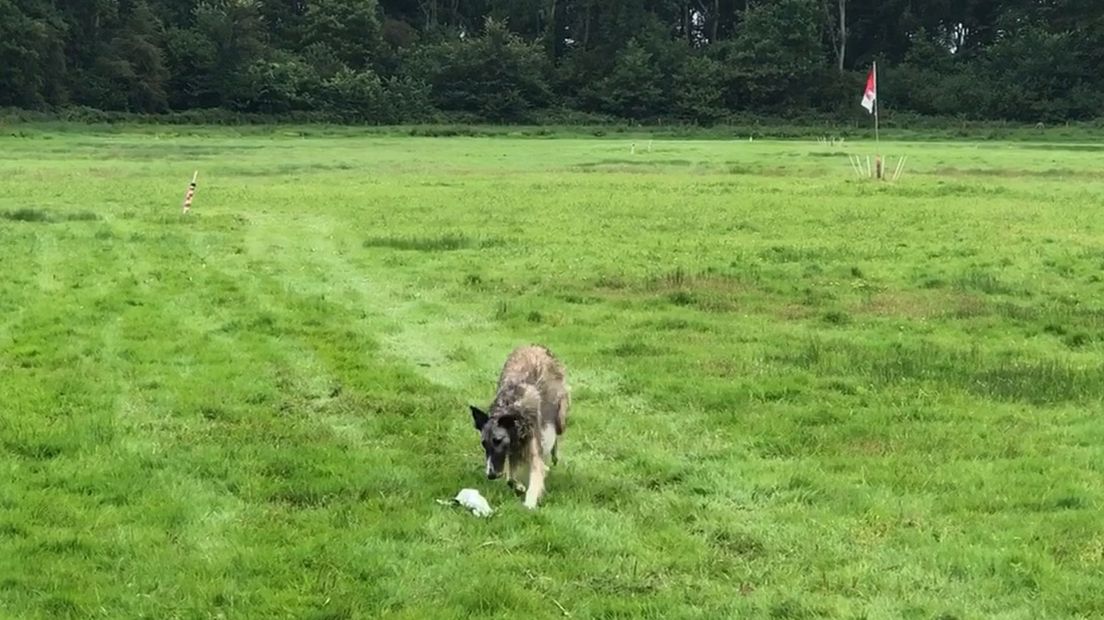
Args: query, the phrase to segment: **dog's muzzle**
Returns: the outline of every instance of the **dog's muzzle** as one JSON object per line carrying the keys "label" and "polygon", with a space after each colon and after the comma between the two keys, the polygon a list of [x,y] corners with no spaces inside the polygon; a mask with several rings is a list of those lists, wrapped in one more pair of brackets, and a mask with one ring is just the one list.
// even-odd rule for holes
{"label": "dog's muzzle", "polygon": [[501,476],[501,472],[495,471],[494,467],[490,458],[488,458],[486,462],[486,474],[488,479],[493,480],[497,479]]}

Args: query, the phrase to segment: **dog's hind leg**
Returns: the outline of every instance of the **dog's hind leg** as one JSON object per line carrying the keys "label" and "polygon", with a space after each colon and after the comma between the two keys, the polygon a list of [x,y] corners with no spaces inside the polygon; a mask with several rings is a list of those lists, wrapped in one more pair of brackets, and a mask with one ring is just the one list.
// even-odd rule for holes
{"label": "dog's hind leg", "polygon": [[558,460],[557,447],[559,436],[555,426],[550,423],[544,426],[540,434],[540,438],[539,443],[543,460],[544,458],[546,464],[550,459],[554,466]]}
{"label": "dog's hind leg", "polygon": [[570,404],[570,394],[565,390],[562,395],[558,403],[555,421],[555,431],[553,443],[551,450],[551,459],[553,465],[558,465],[559,461],[558,452],[558,448],[561,436],[566,430],[568,411]]}
{"label": "dog's hind leg", "polygon": [[570,408],[571,402],[570,392],[565,388],[560,392],[555,415],[555,424],[557,436],[565,433],[568,419],[568,413]]}
{"label": "dog's hind leg", "polygon": [[530,457],[529,468],[529,480],[524,503],[525,507],[529,509],[535,509],[544,490],[545,465],[539,444],[535,439],[530,442],[529,453]]}

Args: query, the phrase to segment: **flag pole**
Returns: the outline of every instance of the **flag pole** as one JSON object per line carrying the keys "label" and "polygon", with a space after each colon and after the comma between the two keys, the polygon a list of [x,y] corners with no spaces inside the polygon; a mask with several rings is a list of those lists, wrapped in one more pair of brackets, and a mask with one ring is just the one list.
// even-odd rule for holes
{"label": "flag pole", "polygon": [[876,61],[873,61],[873,69],[875,96],[874,102],[874,113],[876,140],[876,155],[875,159],[876,165],[876,178],[882,179],[882,161],[880,151],[879,118],[879,98],[877,95],[877,72]]}

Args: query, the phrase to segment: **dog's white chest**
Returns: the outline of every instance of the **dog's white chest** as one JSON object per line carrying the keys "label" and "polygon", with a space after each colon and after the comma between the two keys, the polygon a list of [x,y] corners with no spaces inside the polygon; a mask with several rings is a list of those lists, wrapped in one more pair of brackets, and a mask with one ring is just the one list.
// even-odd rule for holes
{"label": "dog's white chest", "polygon": [[555,425],[550,423],[543,425],[541,435],[541,446],[543,456],[547,459],[551,453],[552,449],[556,442],[557,437]]}

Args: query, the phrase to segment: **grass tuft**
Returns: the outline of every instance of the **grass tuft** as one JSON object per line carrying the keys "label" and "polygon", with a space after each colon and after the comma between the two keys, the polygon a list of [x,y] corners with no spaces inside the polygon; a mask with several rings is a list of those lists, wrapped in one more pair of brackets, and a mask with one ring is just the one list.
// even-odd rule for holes
{"label": "grass tuft", "polygon": [[446,252],[467,249],[481,249],[493,247],[501,244],[500,240],[487,238],[480,239],[458,234],[446,234],[437,236],[382,236],[372,237],[364,241],[364,248],[386,248],[409,251],[432,252]]}
{"label": "grass tuft", "polygon": [[97,221],[101,219],[98,214],[88,211],[65,212],[58,215],[42,209],[24,207],[12,210],[0,210],[0,218],[12,221],[39,223],[46,223],[58,221],[69,221],[73,222],[88,221]]}
{"label": "grass tuft", "polygon": [[30,222],[46,222],[50,221],[50,216],[45,210],[32,208],[18,208],[20,209],[0,211],[0,217],[11,221]]}

